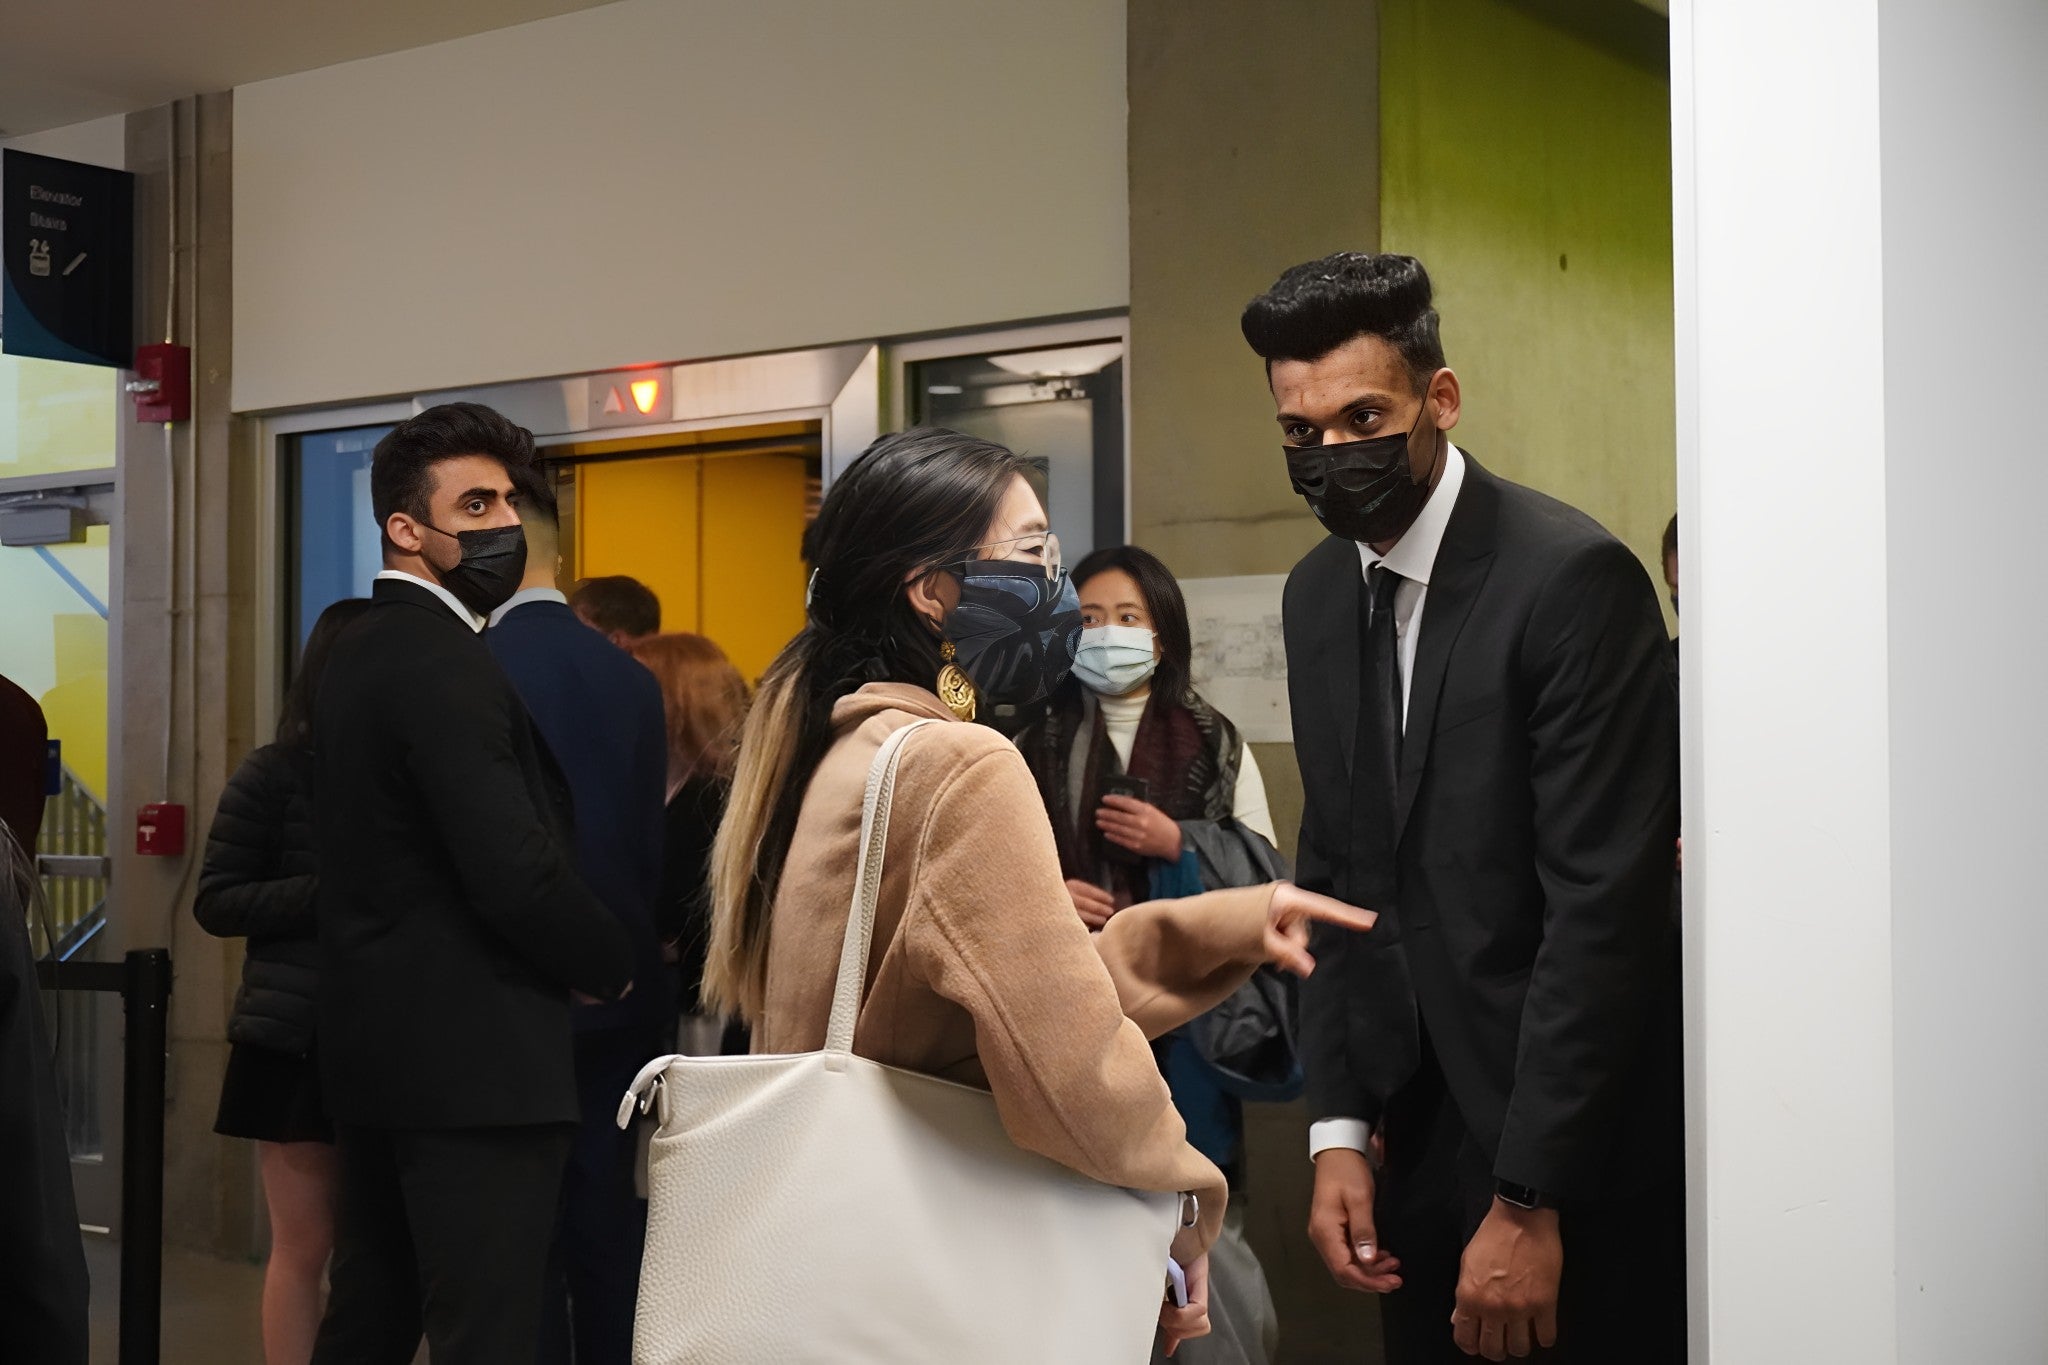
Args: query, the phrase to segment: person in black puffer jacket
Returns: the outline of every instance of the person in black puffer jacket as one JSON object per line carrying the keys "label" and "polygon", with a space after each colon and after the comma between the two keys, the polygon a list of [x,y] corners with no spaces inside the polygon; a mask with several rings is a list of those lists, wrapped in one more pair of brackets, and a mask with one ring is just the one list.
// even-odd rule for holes
{"label": "person in black puffer jacket", "polygon": [[326,608],[310,633],[299,672],[287,694],[277,741],[249,753],[224,787],[208,837],[194,915],[210,934],[248,939],[242,978],[229,1027],[230,1052],[214,1131],[257,1141],[273,1240],[263,1295],[263,1333],[267,1365],[306,1365],[322,1314],[321,1281],[332,1246],[336,1175],[333,1134],[320,1094],[314,1022],[321,959],[314,912],[316,871],[311,814],[310,712],[322,665],[335,638],[370,605],[366,599],[345,599]]}

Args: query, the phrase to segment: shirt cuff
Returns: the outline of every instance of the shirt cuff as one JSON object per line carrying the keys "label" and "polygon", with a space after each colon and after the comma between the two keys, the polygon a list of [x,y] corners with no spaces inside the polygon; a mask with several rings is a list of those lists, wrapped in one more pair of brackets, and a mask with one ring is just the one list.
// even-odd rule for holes
{"label": "shirt cuff", "polygon": [[1346,1118],[1331,1118],[1312,1123],[1309,1130],[1309,1153],[1312,1161],[1323,1151],[1342,1148],[1364,1153],[1369,1150],[1370,1126],[1365,1120]]}

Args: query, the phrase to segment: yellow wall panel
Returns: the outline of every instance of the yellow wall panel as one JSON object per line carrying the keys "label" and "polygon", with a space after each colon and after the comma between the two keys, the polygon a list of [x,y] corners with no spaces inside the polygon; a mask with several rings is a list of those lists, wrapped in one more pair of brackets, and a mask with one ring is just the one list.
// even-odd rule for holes
{"label": "yellow wall panel", "polygon": [[803,626],[806,571],[802,556],[806,503],[806,464],[800,456],[764,456],[706,457],[703,468],[703,606],[701,632],[722,646],[750,683],[758,679],[778,652]]}
{"label": "yellow wall panel", "polygon": [[672,456],[581,464],[576,471],[575,578],[626,574],[646,584],[660,599],[664,632],[699,630],[699,582],[700,457]]}

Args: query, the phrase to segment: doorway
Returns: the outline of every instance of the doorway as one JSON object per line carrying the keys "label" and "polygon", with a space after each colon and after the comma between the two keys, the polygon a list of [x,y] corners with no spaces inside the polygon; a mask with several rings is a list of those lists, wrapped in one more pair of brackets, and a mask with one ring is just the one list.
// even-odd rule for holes
{"label": "doorway", "polygon": [[822,494],[822,428],[812,419],[683,433],[570,443],[544,452],[561,506],[563,576],[570,581],[615,574],[631,576],[653,590],[661,605],[661,630],[702,634],[720,645],[751,684],[803,625],[805,580],[802,540]]}

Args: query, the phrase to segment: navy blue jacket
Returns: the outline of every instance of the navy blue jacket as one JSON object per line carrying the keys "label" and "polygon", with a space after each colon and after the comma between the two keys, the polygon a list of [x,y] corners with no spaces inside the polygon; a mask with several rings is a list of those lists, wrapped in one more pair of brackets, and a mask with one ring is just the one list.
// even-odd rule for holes
{"label": "navy blue jacket", "polygon": [[675,1004],[671,974],[661,969],[654,916],[661,889],[667,743],[660,687],[651,672],[557,602],[529,601],[517,605],[485,632],[485,641],[524,702],[537,730],[566,778],[573,802],[575,867],[584,882],[627,928],[635,954],[634,991],[624,1002],[578,1007],[573,1013],[578,1029],[660,1024],[674,1019]]}

